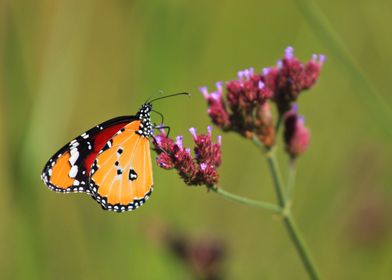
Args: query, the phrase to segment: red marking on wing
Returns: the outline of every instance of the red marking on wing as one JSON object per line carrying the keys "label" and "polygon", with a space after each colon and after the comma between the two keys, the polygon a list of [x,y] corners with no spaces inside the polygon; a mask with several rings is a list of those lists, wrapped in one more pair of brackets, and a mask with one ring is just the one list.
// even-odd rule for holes
{"label": "red marking on wing", "polygon": [[105,128],[100,132],[93,138],[93,149],[90,153],[86,158],[84,162],[87,173],[89,173],[92,165],[100,150],[103,148],[107,141],[109,141],[114,135],[117,132],[127,124],[129,123],[129,121],[127,122],[121,123]]}

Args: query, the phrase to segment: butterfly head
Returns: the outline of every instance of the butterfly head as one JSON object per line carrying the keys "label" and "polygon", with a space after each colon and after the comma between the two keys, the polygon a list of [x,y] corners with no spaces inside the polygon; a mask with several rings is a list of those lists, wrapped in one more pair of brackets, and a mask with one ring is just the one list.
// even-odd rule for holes
{"label": "butterfly head", "polygon": [[139,129],[136,133],[142,136],[147,138],[151,136],[153,133],[153,126],[151,122],[151,118],[152,104],[148,102],[144,104],[143,104],[136,115],[139,119],[141,121],[140,124]]}

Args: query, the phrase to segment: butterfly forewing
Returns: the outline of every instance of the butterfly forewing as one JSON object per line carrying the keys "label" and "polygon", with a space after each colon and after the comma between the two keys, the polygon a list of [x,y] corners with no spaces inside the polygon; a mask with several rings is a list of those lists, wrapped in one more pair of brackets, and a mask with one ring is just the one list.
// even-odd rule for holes
{"label": "butterfly forewing", "polygon": [[115,134],[125,126],[135,120],[135,116],[124,116],[112,119],[98,125],[77,137],[63,147],[53,156],[49,159],[42,172],[41,177],[45,184],[52,190],[59,192],[80,192],[91,193],[88,182],[89,175],[91,167],[98,153],[104,146],[107,141]]}
{"label": "butterfly forewing", "polygon": [[111,210],[118,212],[133,210],[137,208],[144,203],[147,198],[151,195],[153,183],[149,141],[147,137],[143,137],[137,133],[140,127],[141,122],[138,120],[128,124],[111,138],[101,150],[95,160],[90,173],[90,188],[93,194],[93,198],[101,204],[104,209]]}

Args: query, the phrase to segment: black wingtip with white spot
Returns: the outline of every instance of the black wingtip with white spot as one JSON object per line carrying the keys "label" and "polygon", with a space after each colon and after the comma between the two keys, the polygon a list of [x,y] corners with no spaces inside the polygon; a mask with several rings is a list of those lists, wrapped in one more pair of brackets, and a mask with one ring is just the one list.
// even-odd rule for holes
{"label": "black wingtip with white spot", "polygon": [[[86,193],[90,195],[92,194],[89,188],[88,188],[83,176],[79,176],[75,179],[76,173],[73,179],[73,184],[70,186],[66,188],[60,188],[52,183],[50,180],[52,173],[52,169],[56,162],[56,161],[62,154],[60,153],[55,158],[57,159],[55,160],[52,157],[45,166],[41,174],[41,179],[48,188],[49,189],[58,193]],[[83,169],[82,173],[85,172]],[[76,143],[78,142],[74,142],[72,143]]]}

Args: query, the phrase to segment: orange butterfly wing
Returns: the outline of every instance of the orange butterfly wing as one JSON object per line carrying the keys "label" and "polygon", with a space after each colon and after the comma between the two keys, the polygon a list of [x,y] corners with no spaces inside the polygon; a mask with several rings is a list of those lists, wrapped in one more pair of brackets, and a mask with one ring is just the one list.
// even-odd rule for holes
{"label": "orange butterfly wing", "polygon": [[128,124],[135,120],[135,116],[124,116],[113,118],[94,127],[74,139],[63,147],[49,159],[42,172],[41,177],[45,184],[52,190],[63,193],[80,192],[91,193],[88,183],[89,173],[94,160],[98,153],[103,147],[108,140],[112,138],[115,133]]}
{"label": "orange butterfly wing", "polygon": [[104,209],[119,212],[130,211],[135,209],[142,205],[150,196],[153,189],[152,164],[151,160],[149,138],[136,133],[141,124],[140,120],[136,120],[127,125],[112,137],[98,154],[91,169],[89,181],[93,197]]}

